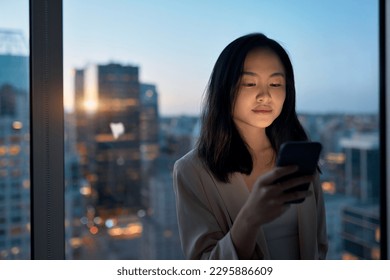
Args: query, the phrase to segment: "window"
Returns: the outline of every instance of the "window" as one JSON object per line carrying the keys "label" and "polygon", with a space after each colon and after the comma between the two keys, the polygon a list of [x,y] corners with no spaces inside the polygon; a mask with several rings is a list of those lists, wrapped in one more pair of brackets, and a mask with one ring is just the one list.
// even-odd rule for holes
{"label": "window", "polygon": [[[28,14],[29,8],[29,1],[23,1],[6,1],[1,3],[0,14],[2,21],[0,28],[0,127],[0,248],[0,259],[30,259],[30,194],[29,183],[30,179],[29,152],[30,143],[29,116],[29,42],[29,18]],[[20,187],[22,181],[26,183],[24,188]],[[14,211],[14,207],[19,207],[21,211]],[[14,17],[15,13],[19,15],[17,21]]]}
{"label": "window", "polygon": [[[377,231],[379,227],[379,103],[378,3],[363,1],[339,1],[266,3],[248,0],[252,10],[246,9],[242,1],[228,2],[222,11],[216,3],[191,3],[181,4],[174,1],[164,1],[164,5],[128,2],[113,10],[110,3],[65,1],[64,6],[64,78],[66,113],[66,142],[71,152],[66,152],[66,162],[79,168],[67,173],[67,189],[77,190],[68,195],[68,224],[74,233],[67,238],[67,258],[91,258],[92,249],[95,258],[181,258],[177,231],[171,173],[174,161],[191,149],[195,139],[201,97],[218,54],[230,40],[246,33],[260,31],[280,41],[290,53],[295,69],[297,93],[297,111],[302,122],[312,139],[323,143],[322,166],[322,186],[325,193],[330,243],[329,259],[351,258],[366,259],[378,258],[379,242]],[[259,17],[258,10],[267,11],[278,7],[278,17],[264,13]],[[105,18],[121,19],[108,22],[99,20],[104,13]],[[94,246],[88,248],[81,240],[89,240]],[[215,12],[205,15],[206,9]],[[133,10],[131,18],[125,15]]]}

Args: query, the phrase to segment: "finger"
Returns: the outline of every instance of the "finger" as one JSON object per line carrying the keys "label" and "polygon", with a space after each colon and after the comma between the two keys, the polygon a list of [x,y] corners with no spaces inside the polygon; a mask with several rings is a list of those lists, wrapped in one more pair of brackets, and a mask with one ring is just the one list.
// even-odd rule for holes
{"label": "finger", "polygon": [[289,202],[297,200],[301,200],[306,199],[306,198],[311,196],[312,194],[312,192],[310,191],[293,191],[295,192],[284,193],[283,196],[282,200],[283,200],[285,204],[289,205]]}
{"label": "finger", "polygon": [[280,191],[285,191],[300,185],[309,183],[313,181],[314,180],[314,176],[312,175],[308,175],[310,176],[303,176],[294,178],[278,183],[278,186]]}
{"label": "finger", "polygon": [[294,165],[290,165],[292,166],[276,167],[274,169],[267,173],[263,175],[262,180],[263,183],[266,184],[271,184],[275,182],[277,180],[285,176],[293,173],[297,171],[298,171],[298,166]]}

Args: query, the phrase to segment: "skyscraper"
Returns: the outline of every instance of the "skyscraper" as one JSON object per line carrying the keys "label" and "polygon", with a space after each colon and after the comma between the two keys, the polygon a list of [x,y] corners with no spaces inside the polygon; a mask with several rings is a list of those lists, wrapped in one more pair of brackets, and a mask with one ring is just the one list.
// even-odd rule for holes
{"label": "skyscraper", "polygon": [[154,175],[156,164],[159,154],[159,123],[158,100],[158,94],[155,85],[149,84],[140,84],[140,102],[141,106],[140,115],[140,143],[142,167],[142,204],[144,208],[148,208],[150,201],[150,178]]}
{"label": "skyscraper", "polygon": [[345,168],[345,179],[346,195],[358,198],[363,203],[379,202],[379,137],[378,133],[365,134],[359,134],[349,138],[342,138],[340,141],[341,147],[344,149],[346,157]]}
{"label": "skyscraper", "polygon": [[[30,142],[29,131],[29,78],[28,55],[21,53],[17,53],[7,52],[5,48],[0,47],[4,52],[0,53],[0,165],[0,259],[30,259],[30,180],[29,163],[28,159],[30,154],[29,147]],[[0,30],[0,35],[16,37],[20,35],[10,31]],[[9,41],[14,43],[18,41],[11,40]]]}
{"label": "skyscraper", "polygon": [[380,239],[379,198],[379,142],[378,133],[366,133],[355,135],[353,137],[341,139],[340,143],[346,154],[345,170],[346,186],[346,195],[357,199],[354,203],[345,206],[342,210],[341,214],[342,226],[343,258],[358,259],[380,259],[380,253],[379,245]]}
{"label": "skyscraper", "polygon": [[159,149],[158,143],[159,139],[159,125],[158,98],[158,94],[155,85],[149,84],[140,84],[140,102],[141,106],[140,115],[140,135],[142,158],[143,162],[147,163],[154,160],[158,157]]}
{"label": "skyscraper", "polygon": [[120,208],[135,208],[140,207],[141,203],[140,197],[141,179],[140,175],[141,167],[140,138],[139,124],[140,112],[140,89],[138,71],[138,67],[128,65],[112,64],[105,65],[89,65],[82,71],[77,71],[75,88],[76,114],[83,116],[84,126],[90,133],[83,135],[79,132],[77,141],[86,143],[88,157],[84,157],[89,170],[88,178],[93,188],[97,193],[97,199],[96,206],[101,215],[107,214]]}

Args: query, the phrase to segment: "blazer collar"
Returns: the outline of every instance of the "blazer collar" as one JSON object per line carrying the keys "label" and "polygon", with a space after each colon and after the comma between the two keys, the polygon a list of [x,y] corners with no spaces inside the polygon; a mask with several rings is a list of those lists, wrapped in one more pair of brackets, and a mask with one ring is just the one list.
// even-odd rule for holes
{"label": "blazer collar", "polygon": [[314,185],[311,183],[310,188],[312,192],[312,196],[306,198],[304,202],[298,204],[298,228],[300,253],[301,259],[315,259],[317,254],[316,250],[313,251],[313,248],[317,248],[316,245],[317,240],[316,229],[316,224],[312,223],[317,221],[316,215],[316,211],[312,211],[316,208],[316,202],[314,196]]}
{"label": "blazer collar", "polygon": [[[221,197],[224,202],[225,206],[230,217],[231,225],[230,223],[229,228],[231,227],[239,212],[248,198],[250,193],[242,176],[240,173],[236,172],[231,175],[230,182],[229,184],[223,183],[217,183],[217,189]],[[269,255],[268,248],[263,230],[260,227],[257,237],[257,247],[255,250],[255,254],[254,258],[269,259]]]}

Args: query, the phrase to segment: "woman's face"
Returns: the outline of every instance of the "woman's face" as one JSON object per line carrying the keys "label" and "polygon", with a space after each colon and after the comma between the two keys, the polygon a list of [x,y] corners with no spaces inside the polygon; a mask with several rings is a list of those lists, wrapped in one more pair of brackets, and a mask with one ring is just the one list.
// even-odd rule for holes
{"label": "woman's face", "polygon": [[271,125],[274,120],[280,115],[286,95],[286,76],[284,68],[278,56],[271,49],[255,49],[248,53],[244,63],[243,72],[239,84],[238,91],[233,111],[233,119],[237,127],[245,130],[249,128],[265,128]]}

